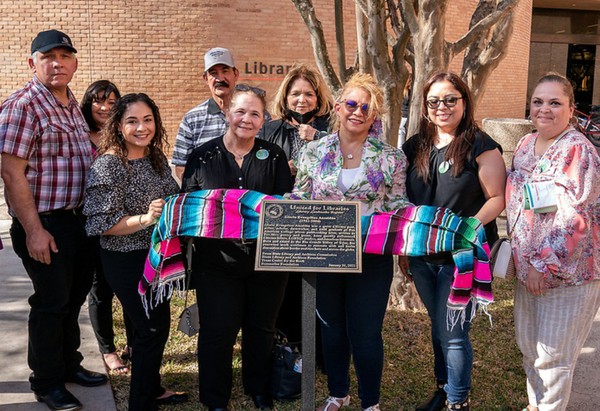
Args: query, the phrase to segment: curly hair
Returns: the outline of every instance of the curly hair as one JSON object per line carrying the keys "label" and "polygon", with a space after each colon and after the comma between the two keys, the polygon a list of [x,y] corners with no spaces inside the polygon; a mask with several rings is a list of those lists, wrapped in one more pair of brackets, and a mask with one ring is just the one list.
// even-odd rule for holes
{"label": "curly hair", "polygon": [[[372,75],[358,72],[352,75],[344,85],[339,93],[339,97],[335,100],[338,104],[344,102],[343,98],[350,89],[363,89],[370,97],[369,108],[367,116],[368,117],[375,115],[376,118],[380,118],[386,111],[383,102],[383,91],[377,84]],[[330,130],[335,131],[339,130],[339,116],[331,116],[330,125]]]}
{"label": "curly hair", "polygon": [[422,94],[421,113],[418,132],[413,138],[418,138],[415,162],[417,173],[425,182],[429,182],[429,158],[437,133],[436,126],[429,120],[427,108],[427,95],[432,85],[438,82],[447,81],[451,83],[461,96],[464,109],[464,114],[456,130],[455,137],[449,145],[445,158],[453,163],[452,175],[456,177],[461,173],[470,157],[476,134],[481,131],[474,118],[473,100],[468,86],[461,77],[454,73],[445,71],[433,75],[424,85]]}
{"label": "curly hair", "polygon": [[91,131],[98,132],[100,129],[93,118],[91,109],[94,102],[104,102],[113,92],[118,100],[121,96],[119,90],[115,84],[107,80],[98,80],[89,85],[84,95],[80,104],[80,107],[86,121]]}
{"label": "curly hair", "polygon": [[315,92],[317,99],[317,106],[318,110],[314,117],[328,115],[333,107],[333,100],[330,91],[321,75],[317,70],[313,69],[306,65],[302,64],[295,64],[290,69],[281,84],[272,103],[271,112],[273,118],[287,118],[287,97],[294,82],[298,79],[304,79],[310,84]]}
{"label": "curly hair", "polygon": [[127,165],[128,163],[128,151],[124,139],[120,130],[121,122],[129,106],[135,103],[142,103],[147,105],[152,111],[155,125],[155,134],[151,141],[147,147],[148,153],[153,169],[160,173],[170,172],[169,168],[165,167],[166,161],[164,151],[168,146],[166,131],[162,123],[158,107],[152,99],[147,95],[143,93],[131,93],[120,98],[111,109],[109,117],[105,125],[101,131],[102,137],[99,149],[99,155],[111,150]]}

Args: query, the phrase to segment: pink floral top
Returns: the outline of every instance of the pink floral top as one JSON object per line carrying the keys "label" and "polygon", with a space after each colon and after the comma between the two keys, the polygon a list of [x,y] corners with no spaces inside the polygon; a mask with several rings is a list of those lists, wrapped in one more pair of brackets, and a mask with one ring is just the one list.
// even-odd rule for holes
{"label": "pink floral top", "polygon": [[343,164],[343,158],[340,147],[338,134],[334,133],[318,140],[311,142],[304,147],[297,166],[298,171],[291,198],[321,200],[355,200],[363,203],[370,211],[390,211],[405,207],[410,204],[406,195],[406,175],[407,161],[403,152],[391,146],[372,136],[367,137],[363,147],[361,166],[351,186],[343,193],[338,186],[338,180]]}
{"label": "pink floral top", "polygon": [[[547,149],[542,156],[535,156],[534,149],[537,133],[528,134],[520,140],[515,151],[513,161],[513,171],[509,172],[506,189],[506,210],[509,229],[513,229],[511,242],[517,270],[517,278],[525,283],[529,265],[533,265],[538,271],[544,273],[547,287],[552,288],[581,285],[591,280],[600,279],[600,207],[598,202],[600,191],[600,158],[591,144],[579,131],[571,130]],[[554,212],[538,213],[523,209],[524,185],[529,182],[545,181],[554,180],[558,210]]]}

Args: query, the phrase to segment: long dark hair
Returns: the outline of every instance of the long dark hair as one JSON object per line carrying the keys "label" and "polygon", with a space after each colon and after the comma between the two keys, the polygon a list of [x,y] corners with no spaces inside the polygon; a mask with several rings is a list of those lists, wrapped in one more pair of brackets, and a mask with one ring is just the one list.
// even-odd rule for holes
{"label": "long dark hair", "polygon": [[464,108],[464,114],[458,126],[454,137],[447,150],[446,159],[452,162],[452,175],[456,177],[463,171],[465,164],[470,158],[473,145],[476,135],[480,130],[474,118],[474,111],[471,93],[467,85],[457,74],[450,72],[441,72],[434,75],[425,83],[422,95],[421,114],[418,132],[413,138],[418,138],[415,163],[418,174],[425,182],[429,182],[429,161],[430,153],[434,145],[434,140],[437,132],[434,124],[429,120],[426,102],[428,92],[433,84],[442,81],[449,81],[461,95]]}
{"label": "long dark hair", "polygon": [[128,152],[124,139],[119,129],[120,124],[126,111],[130,105],[138,102],[146,104],[151,110],[153,114],[155,125],[155,134],[147,148],[149,151],[149,156],[154,170],[163,174],[168,171],[164,150],[168,147],[166,131],[162,123],[158,107],[152,99],[147,95],[143,93],[131,93],[120,98],[111,109],[110,115],[102,131],[102,137],[99,149],[99,154],[102,154],[109,150],[113,151],[126,165]]}
{"label": "long dark hair", "polygon": [[101,102],[105,101],[113,92],[118,100],[121,96],[119,90],[115,84],[107,80],[98,80],[89,85],[84,95],[80,104],[80,107],[86,121],[91,131],[98,132],[100,129],[93,118],[91,109],[93,102],[97,101]]}

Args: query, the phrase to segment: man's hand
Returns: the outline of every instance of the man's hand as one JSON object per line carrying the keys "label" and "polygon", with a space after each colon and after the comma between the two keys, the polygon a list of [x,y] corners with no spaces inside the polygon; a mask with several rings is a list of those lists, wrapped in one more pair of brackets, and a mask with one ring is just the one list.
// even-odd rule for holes
{"label": "man's hand", "polygon": [[30,187],[25,175],[27,164],[27,160],[6,153],[2,153],[1,173],[5,186],[5,194],[12,210],[16,215],[26,234],[26,244],[30,257],[37,261],[46,264],[50,264],[51,260],[51,252],[58,252],[58,248],[52,235],[42,226]]}
{"label": "man's hand", "polygon": [[51,234],[43,228],[41,228],[26,234],[26,245],[31,258],[44,264],[51,264],[51,253],[49,252],[57,253],[58,249],[55,240]]}

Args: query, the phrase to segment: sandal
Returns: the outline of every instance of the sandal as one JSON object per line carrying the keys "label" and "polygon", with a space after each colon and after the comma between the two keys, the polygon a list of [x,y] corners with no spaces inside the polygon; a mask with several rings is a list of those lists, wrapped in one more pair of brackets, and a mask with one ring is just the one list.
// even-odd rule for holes
{"label": "sandal", "polygon": [[111,372],[121,375],[129,373],[129,367],[122,363],[118,355],[114,352],[112,353],[107,353],[102,355],[104,363],[107,369]]}
{"label": "sandal", "polygon": [[316,411],[337,411],[344,406],[348,406],[350,403],[350,396],[348,395],[342,398],[339,398],[331,396],[328,397],[325,404],[317,409]]}

